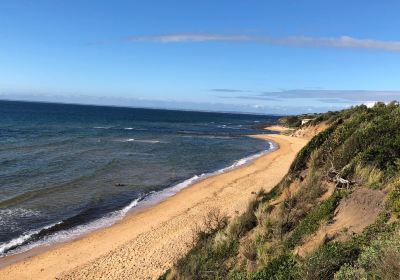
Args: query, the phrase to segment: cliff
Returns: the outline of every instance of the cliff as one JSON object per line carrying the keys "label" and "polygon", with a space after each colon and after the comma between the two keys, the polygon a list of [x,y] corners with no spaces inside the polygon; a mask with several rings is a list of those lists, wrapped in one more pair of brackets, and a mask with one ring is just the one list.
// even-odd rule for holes
{"label": "cliff", "polygon": [[194,232],[193,249],[164,275],[160,279],[400,279],[400,122],[400,106],[393,102],[387,105],[379,103],[372,108],[361,106],[338,112],[316,115],[312,120],[291,132],[294,137],[311,137],[309,143],[300,151],[283,180],[270,192],[259,191],[250,203],[246,212],[230,219],[211,213],[205,216],[202,227]]}

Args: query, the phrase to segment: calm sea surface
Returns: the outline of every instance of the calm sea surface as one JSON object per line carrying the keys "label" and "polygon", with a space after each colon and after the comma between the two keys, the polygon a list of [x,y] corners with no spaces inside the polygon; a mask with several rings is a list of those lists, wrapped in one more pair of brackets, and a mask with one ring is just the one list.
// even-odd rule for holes
{"label": "calm sea surface", "polygon": [[243,164],[254,155],[272,148],[268,142],[244,136],[264,132],[253,128],[258,124],[275,121],[277,117],[234,114],[209,113],[110,107],[0,101],[0,255],[10,254],[45,243],[72,237],[93,229],[110,225],[122,217],[132,208],[144,201],[173,192],[204,176]]}

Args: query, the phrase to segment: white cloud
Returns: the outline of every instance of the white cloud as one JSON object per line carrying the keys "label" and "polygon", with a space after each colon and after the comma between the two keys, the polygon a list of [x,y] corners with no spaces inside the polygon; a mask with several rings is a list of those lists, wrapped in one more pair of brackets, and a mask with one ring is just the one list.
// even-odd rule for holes
{"label": "white cloud", "polygon": [[351,48],[368,49],[373,49],[387,51],[400,51],[400,41],[390,41],[371,39],[361,39],[348,36],[334,37],[312,37],[302,36],[280,37],[257,36],[253,35],[232,35],[208,33],[178,33],[174,34],[169,34],[149,36],[132,36],[127,38],[128,41],[133,42],[177,43],[194,42],[251,42],[263,44],[276,45],[296,46],[315,47]]}
{"label": "white cloud", "polygon": [[317,100],[324,103],[357,103],[368,102],[371,100],[378,100],[382,102],[389,102],[395,100],[400,100],[400,90],[382,90],[378,91],[370,90],[318,90],[296,89],[293,90],[269,91],[252,94],[249,94],[245,96],[243,94],[229,97],[231,98],[251,100],[265,100],[288,99],[310,99]]}
{"label": "white cloud", "polygon": [[128,38],[129,41],[134,42],[153,42],[170,43],[193,42],[221,41],[251,41],[251,37],[246,36],[242,35],[224,35],[218,34],[196,33],[184,33],[180,34],[170,34],[154,36],[133,36]]}
{"label": "white cloud", "polygon": [[360,39],[347,36],[336,37],[330,38],[308,37],[303,36],[299,37],[275,38],[264,39],[266,43],[286,45],[299,46],[322,47],[347,48],[372,49],[382,50],[389,51],[400,51],[400,41],[387,41],[371,39]]}

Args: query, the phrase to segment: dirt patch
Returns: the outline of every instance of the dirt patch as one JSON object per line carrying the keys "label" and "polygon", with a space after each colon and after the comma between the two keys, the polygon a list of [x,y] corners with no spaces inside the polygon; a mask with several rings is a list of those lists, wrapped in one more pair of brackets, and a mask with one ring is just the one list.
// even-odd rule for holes
{"label": "dirt patch", "polygon": [[342,201],[336,211],[335,216],[334,223],[328,227],[329,231],[333,232],[344,228],[348,228],[348,232],[358,234],[362,232],[364,228],[373,223],[383,208],[383,203],[385,195],[383,191],[364,188],[359,188],[352,193],[348,198]]}
{"label": "dirt patch", "polygon": [[359,234],[368,226],[374,222],[379,214],[383,210],[385,193],[379,190],[374,190],[366,188],[360,187],[353,192],[349,197],[342,200],[335,212],[334,220],[329,224],[323,225],[316,233],[312,235],[300,246],[295,249],[295,253],[301,256],[305,256],[319,247],[327,240],[333,240],[331,239],[341,240],[345,239],[354,234]]}
{"label": "dirt patch", "polygon": [[330,182],[326,182],[325,184],[326,192],[317,200],[321,201],[319,202],[327,200],[332,195],[336,189],[336,185],[334,183]]}

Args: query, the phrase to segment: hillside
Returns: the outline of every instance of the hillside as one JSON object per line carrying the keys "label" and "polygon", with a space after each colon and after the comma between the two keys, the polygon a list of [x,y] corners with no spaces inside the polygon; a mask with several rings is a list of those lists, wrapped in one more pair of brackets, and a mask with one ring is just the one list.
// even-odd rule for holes
{"label": "hillside", "polygon": [[[193,249],[160,279],[345,279],[400,279],[400,227],[399,223],[400,203],[400,110],[398,103],[393,102],[387,105],[379,103],[372,108],[361,106],[338,112],[321,114],[292,133],[296,136],[311,136],[318,132],[298,154],[286,176],[270,193],[260,190],[249,204],[247,211],[236,217],[229,219],[219,212],[208,213],[193,230]],[[290,123],[298,126],[299,122],[292,118]]]}

